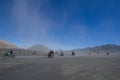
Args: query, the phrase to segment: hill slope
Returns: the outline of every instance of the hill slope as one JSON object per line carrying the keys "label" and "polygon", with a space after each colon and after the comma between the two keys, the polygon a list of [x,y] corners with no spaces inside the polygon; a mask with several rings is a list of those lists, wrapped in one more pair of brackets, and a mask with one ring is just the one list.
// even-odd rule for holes
{"label": "hill slope", "polygon": [[0,41],[0,48],[10,49],[13,48],[19,48],[17,46],[5,41],[1,40]]}

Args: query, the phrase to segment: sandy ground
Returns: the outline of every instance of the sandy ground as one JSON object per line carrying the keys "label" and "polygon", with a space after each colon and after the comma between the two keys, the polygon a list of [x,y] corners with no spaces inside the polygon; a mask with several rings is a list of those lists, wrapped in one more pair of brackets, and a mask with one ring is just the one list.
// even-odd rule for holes
{"label": "sandy ground", "polygon": [[120,57],[108,57],[110,56],[102,57],[91,57],[83,56],[81,57],[59,57],[49,58],[41,57],[37,57],[31,58],[33,57],[27,58],[23,57],[18,57],[15,59],[0,59],[0,80],[120,80]]}

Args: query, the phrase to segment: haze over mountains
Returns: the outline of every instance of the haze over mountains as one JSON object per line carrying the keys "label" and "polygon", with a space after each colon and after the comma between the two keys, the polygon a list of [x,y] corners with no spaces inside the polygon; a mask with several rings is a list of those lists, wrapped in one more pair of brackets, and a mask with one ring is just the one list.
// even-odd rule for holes
{"label": "haze over mountains", "polygon": [[32,50],[43,52],[47,52],[51,49],[48,49],[46,46],[38,44],[33,46],[27,49]]}
{"label": "haze over mountains", "polygon": [[[73,51],[78,54],[83,54],[94,53],[92,54],[96,53],[94,54],[98,53],[96,54],[109,52],[114,54],[115,53],[120,54],[120,46],[112,44],[106,44],[108,45],[104,45],[93,47],[88,47],[84,49],[80,49],[66,50],[58,50],[58,52],[62,52],[62,51],[66,53],[71,53]],[[38,45],[35,45],[25,50],[36,51],[38,51],[42,53],[43,52],[48,52],[50,49],[44,45],[36,44]],[[4,48],[7,49],[18,49],[18,47],[17,46],[5,41],[1,40],[0,41],[0,49]]]}

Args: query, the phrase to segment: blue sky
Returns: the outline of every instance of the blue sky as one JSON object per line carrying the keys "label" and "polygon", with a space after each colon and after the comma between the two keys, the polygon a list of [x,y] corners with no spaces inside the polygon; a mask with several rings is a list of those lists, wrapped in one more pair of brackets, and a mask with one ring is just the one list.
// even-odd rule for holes
{"label": "blue sky", "polygon": [[3,40],[10,42],[19,46],[20,47],[27,48],[35,44],[42,44],[47,46],[52,49],[68,49],[81,48],[99,45],[108,44],[115,44],[120,45],[120,1],[118,0],[0,0],[0,39]]}

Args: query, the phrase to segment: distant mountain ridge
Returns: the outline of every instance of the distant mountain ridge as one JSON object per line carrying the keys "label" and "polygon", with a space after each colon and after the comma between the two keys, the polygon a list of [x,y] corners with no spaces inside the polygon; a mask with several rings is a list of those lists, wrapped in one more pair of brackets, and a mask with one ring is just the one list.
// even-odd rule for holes
{"label": "distant mountain ridge", "polygon": [[94,47],[89,47],[82,49],[75,49],[66,51],[64,52],[71,53],[69,52],[73,51],[77,53],[90,53],[88,52],[93,53],[104,53],[108,52],[113,53],[119,53],[120,55],[120,46],[112,44],[105,44],[107,45],[103,45]]}
{"label": "distant mountain ridge", "polygon": [[98,46],[91,48],[86,48],[85,50],[98,51],[103,51],[116,52],[120,52],[120,46],[119,46],[112,44],[108,44],[106,45]]}
{"label": "distant mountain ridge", "polygon": [[1,40],[0,41],[0,48],[10,49],[13,48],[19,48],[17,46],[8,42]]}

